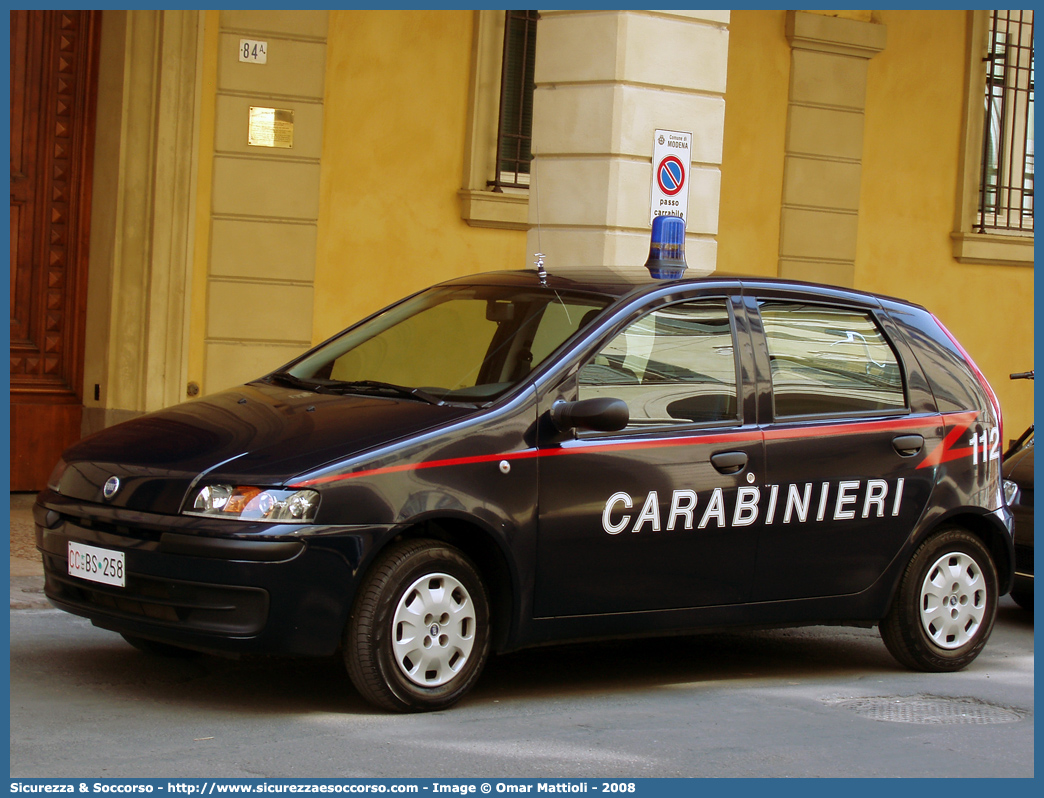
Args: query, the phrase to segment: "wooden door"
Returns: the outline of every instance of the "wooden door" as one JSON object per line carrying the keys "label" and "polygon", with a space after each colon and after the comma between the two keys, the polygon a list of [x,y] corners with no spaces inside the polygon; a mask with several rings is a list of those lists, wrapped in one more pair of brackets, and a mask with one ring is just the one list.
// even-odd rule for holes
{"label": "wooden door", "polygon": [[83,347],[99,22],[101,11],[11,11],[11,380],[11,491],[41,490],[63,449],[79,438],[82,413]]}

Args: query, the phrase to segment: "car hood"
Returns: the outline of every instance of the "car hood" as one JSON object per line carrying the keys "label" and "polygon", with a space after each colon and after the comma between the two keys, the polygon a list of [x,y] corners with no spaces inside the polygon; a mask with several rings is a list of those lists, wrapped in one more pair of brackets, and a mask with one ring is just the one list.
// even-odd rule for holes
{"label": "car hood", "polygon": [[[121,423],[87,438],[69,448],[62,457],[67,465],[59,484],[60,493],[68,497],[150,512],[177,513],[192,482],[202,473],[226,476],[240,483],[273,486],[285,484],[295,476],[456,420],[475,411],[473,407],[438,406],[415,400],[359,395],[320,394],[263,383],[253,383]],[[102,488],[111,476],[119,477],[121,486],[112,498],[103,498]]]}

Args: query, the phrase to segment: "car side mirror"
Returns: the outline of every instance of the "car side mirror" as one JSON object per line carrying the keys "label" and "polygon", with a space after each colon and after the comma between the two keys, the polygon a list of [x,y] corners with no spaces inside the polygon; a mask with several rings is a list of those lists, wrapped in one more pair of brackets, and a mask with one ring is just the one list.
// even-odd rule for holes
{"label": "car side mirror", "polygon": [[622,430],[627,426],[629,419],[629,409],[623,400],[607,397],[597,397],[573,402],[561,400],[554,402],[550,410],[551,421],[557,430],[564,433],[571,429],[580,429],[605,432]]}

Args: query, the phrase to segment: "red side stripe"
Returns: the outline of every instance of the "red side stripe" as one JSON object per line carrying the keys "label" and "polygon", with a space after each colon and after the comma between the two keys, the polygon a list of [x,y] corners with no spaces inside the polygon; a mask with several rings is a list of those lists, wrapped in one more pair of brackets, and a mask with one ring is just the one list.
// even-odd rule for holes
{"label": "red side stripe", "polygon": [[940,444],[922,460],[917,469],[936,466],[940,464],[971,455],[973,450],[970,446],[959,448],[953,448],[978,416],[979,412],[948,413],[944,417],[948,424],[953,423],[953,427]]}
{"label": "red side stripe", "polygon": [[[291,484],[291,488],[303,488],[366,477],[428,469],[517,460],[598,452],[607,453],[688,446],[696,444],[711,445],[742,443],[762,438],[770,440],[801,439],[811,437],[829,437],[875,432],[883,428],[899,432],[933,424],[938,417],[913,417],[909,418],[818,425],[781,429],[753,430],[636,441],[621,441],[604,443],[585,441],[568,442],[557,448],[524,450],[402,464],[319,477]],[[979,414],[976,412],[944,414],[941,418],[944,424],[954,423],[954,427],[944,440],[917,468],[925,467],[970,455],[971,448],[954,449],[953,445]]]}

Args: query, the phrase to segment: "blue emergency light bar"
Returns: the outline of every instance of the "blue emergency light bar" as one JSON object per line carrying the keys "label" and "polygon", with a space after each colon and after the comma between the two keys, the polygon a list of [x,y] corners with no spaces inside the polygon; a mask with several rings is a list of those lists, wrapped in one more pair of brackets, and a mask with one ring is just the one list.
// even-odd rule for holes
{"label": "blue emergency light bar", "polygon": [[684,255],[685,222],[682,218],[674,216],[658,216],[653,219],[650,252],[645,266],[655,279],[680,279],[687,267]]}

